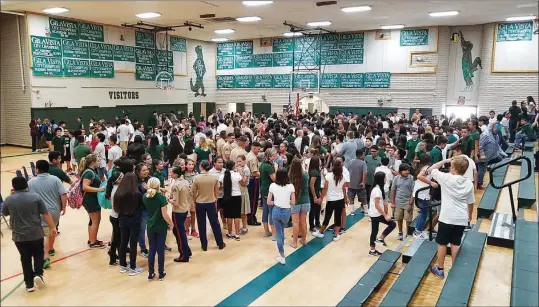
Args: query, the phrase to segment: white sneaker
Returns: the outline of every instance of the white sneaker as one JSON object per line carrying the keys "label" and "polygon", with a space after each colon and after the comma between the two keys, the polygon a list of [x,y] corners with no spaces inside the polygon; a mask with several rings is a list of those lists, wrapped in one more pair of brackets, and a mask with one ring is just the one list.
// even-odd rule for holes
{"label": "white sneaker", "polygon": [[338,235],[333,237],[333,241],[339,241],[340,239],[340,234]]}
{"label": "white sneaker", "polygon": [[190,240],[194,239],[193,238],[192,236],[188,235],[187,234],[187,239]]}
{"label": "white sneaker", "polygon": [[128,272],[129,271],[128,267],[126,267],[120,266],[120,273],[121,273],[123,274]]}
{"label": "white sneaker", "polygon": [[129,276],[134,276],[139,274],[143,272],[144,271],[143,268],[136,268],[134,269],[130,269],[129,272]]}
{"label": "white sneaker", "polygon": [[27,288],[27,292],[34,292],[35,291],[35,287],[30,287],[32,288]]}
{"label": "white sneaker", "polygon": [[34,283],[39,287],[37,288],[44,287],[46,285],[42,276],[36,275],[34,278]]}
{"label": "white sneaker", "polygon": [[285,257],[279,256],[276,258],[277,262],[278,262],[283,265],[287,264],[286,263],[286,261]]}
{"label": "white sneaker", "polygon": [[428,233],[424,232],[414,232],[413,237],[415,238],[413,239],[422,240],[427,240],[428,238]]}
{"label": "white sneaker", "polygon": [[321,231],[319,230],[317,230],[313,232],[312,235],[319,238],[323,238],[324,236],[324,234],[319,232]]}

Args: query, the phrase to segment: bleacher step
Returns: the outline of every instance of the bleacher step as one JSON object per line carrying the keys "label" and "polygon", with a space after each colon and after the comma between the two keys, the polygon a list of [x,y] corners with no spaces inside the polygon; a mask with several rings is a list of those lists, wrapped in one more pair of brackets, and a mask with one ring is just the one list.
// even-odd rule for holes
{"label": "bleacher step", "polygon": [[513,253],[513,267],[511,293],[510,306],[539,306],[539,270],[537,260],[539,256],[539,237],[538,239],[539,225],[537,222],[526,221],[520,218],[516,220],[515,229],[515,237]]}
{"label": "bleacher step", "polygon": [[514,226],[511,214],[499,213],[494,213],[487,239],[487,244],[502,247],[509,248],[513,248],[514,244]]}
{"label": "bleacher step", "polygon": [[[415,239],[414,240],[412,236],[412,241],[411,243],[403,254],[402,259],[403,263],[407,263],[412,259],[414,255],[423,243],[424,242],[429,240],[423,240]],[[447,249],[447,255],[451,255],[451,244],[448,244]],[[467,233],[465,231],[462,237],[463,241]],[[475,225],[471,225],[472,229]],[[435,242],[434,237],[432,242]]]}
{"label": "bleacher step", "polygon": [[[518,194],[518,208],[527,208],[527,209],[531,208],[536,201],[536,185],[534,173],[532,172],[531,176],[527,179],[519,183]],[[520,178],[523,178],[527,175],[527,167],[526,163],[521,166]],[[533,163],[534,155],[533,157],[533,152],[524,152],[523,154]]]}

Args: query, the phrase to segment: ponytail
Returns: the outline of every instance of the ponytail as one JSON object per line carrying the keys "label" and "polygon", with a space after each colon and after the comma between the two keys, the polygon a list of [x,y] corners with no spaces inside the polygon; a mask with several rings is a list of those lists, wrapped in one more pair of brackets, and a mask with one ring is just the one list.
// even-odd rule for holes
{"label": "ponytail", "polygon": [[97,156],[94,154],[88,154],[87,156],[82,158],[79,163],[79,175],[80,177],[89,166],[92,163],[97,161]]}
{"label": "ponytail", "polygon": [[230,160],[226,162],[225,167],[226,169],[224,174],[223,183],[224,199],[229,199],[232,195],[232,187],[231,170],[234,168],[235,162]]}
{"label": "ponytail", "polygon": [[153,198],[156,194],[160,192],[160,182],[158,178],[152,177],[148,180],[147,186],[148,184],[148,188],[146,194],[147,198]]}
{"label": "ponytail", "polygon": [[111,176],[107,181],[107,183],[105,193],[105,199],[109,200],[111,199],[111,195],[113,188],[114,184],[121,178],[119,177],[123,177],[123,175],[121,172],[117,171],[113,171]]}

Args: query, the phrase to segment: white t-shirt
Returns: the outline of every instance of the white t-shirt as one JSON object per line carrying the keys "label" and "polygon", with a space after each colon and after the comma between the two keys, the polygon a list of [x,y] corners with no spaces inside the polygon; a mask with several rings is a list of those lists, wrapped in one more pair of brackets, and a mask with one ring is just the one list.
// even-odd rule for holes
{"label": "white t-shirt", "polygon": [[101,142],[97,144],[94,151],[94,154],[98,156],[99,160],[99,167],[102,168],[106,167],[107,161],[106,157],[105,146],[103,142]]}
{"label": "white t-shirt", "polygon": [[269,192],[273,194],[272,195],[274,201],[274,205],[281,208],[291,208],[290,201],[292,192],[293,193],[295,193],[295,190],[293,184],[288,184],[284,186],[277,185],[276,183],[271,183],[269,188]]}
{"label": "white t-shirt", "polygon": [[[416,191],[422,188],[429,186],[430,185],[418,179],[415,180],[413,195],[415,196]],[[430,198],[430,189],[429,189],[421,191],[418,195],[418,198],[424,200],[429,200]],[[431,180],[432,178],[430,174],[426,173],[426,175],[427,179]],[[426,171],[428,168],[428,166],[424,166],[421,170],[422,171]]]}
{"label": "white t-shirt", "polygon": [[328,173],[325,177],[325,179],[328,185],[327,193],[326,198],[327,196],[327,201],[334,201],[344,199],[343,188],[344,184],[348,182],[350,182],[349,175],[347,178],[347,174],[343,171],[343,179],[341,179],[337,185],[335,181],[333,173]]}
{"label": "white t-shirt", "polygon": [[468,225],[468,204],[473,204],[475,200],[473,183],[467,178],[463,176],[440,172],[440,171],[436,169],[432,171],[432,177],[440,184],[441,190],[441,196],[442,200],[439,221],[448,224],[466,226]]}
{"label": "white t-shirt", "polygon": [[109,149],[108,154],[108,159],[113,161],[113,162],[121,157],[123,153],[122,154],[122,149],[117,145],[115,145]]}
{"label": "white t-shirt", "polygon": [[469,165],[464,175],[463,176],[468,179],[470,179],[473,183],[474,181],[474,169],[476,169],[476,165],[474,161],[472,159],[465,155],[462,155],[468,160],[469,164]]}
{"label": "white t-shirt", "polygon": [[[375,200],[376,198],[380,198],[379,202],[379,206],[383,209],[383,204],[384,202],[382,192],[378,185],[377,185],[372,189],[369,202],[369,206],[368,215],[371,217],[377,217],[381,216],[381,214],[376,208],[375,204]],[[387,198],[387,194],[386,192],[386,196]]]}
{"label": "white t-shirt", "polygon": [[119,216],[119,214],[114,210],[114,206],[113,204],[114,200],[114,196],[117,190],[119,185],[116,184],[115,183],[111,192],[111,196],[110,200],[112,205],[112,210],[110,212],[110,216],[114,218],[118,218]]}
{"label": "white t-shirt", "polygon": [[385,175],[384,192],[385,190],[386,195],[388,194],[391,182],[393,181],[393,175],[390,169],[386,166],[380,166],[375,169],[375,174],[378,172],[383,172]]}
{"label": "white t-shirt", "polygon": [[130,131],[129,126],[128,126],[124,124],[118,127],[118,141],[121,142],[128,142],[129,140],[129,135]]}
{"label": "white t-shirt", "polygon": [[132,124],[130,122],[128,126],[129,130],[129,134],[133,135],[131,136],[131,140],[129,141],[133,142],[134,141],[135,133],[134,135],[135,130]]}
{"label": "white t-shirt", "polygon": [[110,126],[112,127],[107,127],[106,130],[108,131],[109,137],[115,134],[116,134],[116,131],[115,127],[114,127]]}
{"label": "white t-shirt", "polygon": [[[231,196],[241,196],[241,190],[240,181],[242,180],[242,176],[237,173],[238,172],[233,171],[229,172],[231,173],[232,189]],[[223,184],[225,173],[223,172],[224,173],[220,175],[219,180],[220,183]]]}
{"label": "white t-shirt", "polygon": [[394,165],[393,166],[393,170],[397,172],[399,172],[400,165],[402,164],[402,160],[398,159],[395,159]]}

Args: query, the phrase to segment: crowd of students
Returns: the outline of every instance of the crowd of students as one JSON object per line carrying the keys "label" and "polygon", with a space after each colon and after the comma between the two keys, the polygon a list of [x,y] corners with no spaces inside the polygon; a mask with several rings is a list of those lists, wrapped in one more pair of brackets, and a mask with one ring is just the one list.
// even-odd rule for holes
{"label": "crowd of students", "polygon": [[[206,117],[153,113],[146,126],[126,115],[114,125],[92,119],[87,127],[79,116],[76,129],[68,130],[62,120],[58,126],[35,118],[31,123],[33,151],[44,134],[49,146],[49,161],[36,161],[38,176],[27,183],[18,178],[13,179],[13,195],[5,200],[4,215],[12,215],[13,237],[20,251],[27,290],[33,291],[35,282],[43,283],[43,267],[50,265],[50,257],[54,257],[54,238],[59,228],[59,220],[72,200],[62,183],[72,184],[70,191],[79,184],[81,203],[89,215],[87,245],[93,249],[106,248],[105,243],[97,239],[103,208],[111,208],[109,220],[113,230],[110,241],[109,266],[119,266],[119,272],[134,276],[144,271],[136,265],[138,244],[141,257],[148,257],[148,279],[164,279],[166,275],[164,264],[165,252],[173,249],[165,244],[168,231],[172,231],[176,239],[179,255],[174,262],[189,262],[194,238],[199,238],[202,250],[208,250],[206,221],[209,221],[218,249],[226,248],[225,239],[238,241],[249,232],[250,227],[264,226],[263,236],[276,240],[279,264],[286,264],[284,228],[291,226],[293,235],[290,244],[293,249],[305,244],[309,233],[316,237],[324,237],[329,229],[335,242],[346,232],[346,208],[351,207],[352,216],[359,210],[371,218],[370,255],[380,256],[375,244],[386,246],[385,239],[394,229],[398,229],[397,239],[403,240],[405,227],[410,224],[414,215],[415,194],[418,190],[418,222],[413,237],[420,240],[427,239],[426,226],[431,225],[439,245],[439,263],[431,271],[443,279],[443,260],[447,243],[457,250],[464,230],[470,227],[474,200],[474,188],[483,189],[486,166],[503,160],[508,140],[520,149],[526,141],[535,140],[538,117],[533,99],[528,96],[528,102],[519,108],[514,101],[508,112],[472,118],[464,122],[454,117],[422,115],[418,110],[408,119],[405,114],[327,114],[323,113],[258,115],[249,113],[224,114],[219,110]],[[432,202],[441,200],[441,208],[436,210],[432,223],[427,223],[428,208]],[[379,223],[388,225],[379,237]],[[260,223],[256,215],[260,206],[262,210]],[[157,276],[154,266],[156,254],[158,259]],[[78,175],[75,185],[69,175]],[[437,171],[445,165],[446,171]],[[167,212],[170,204],[172,215]]]}

